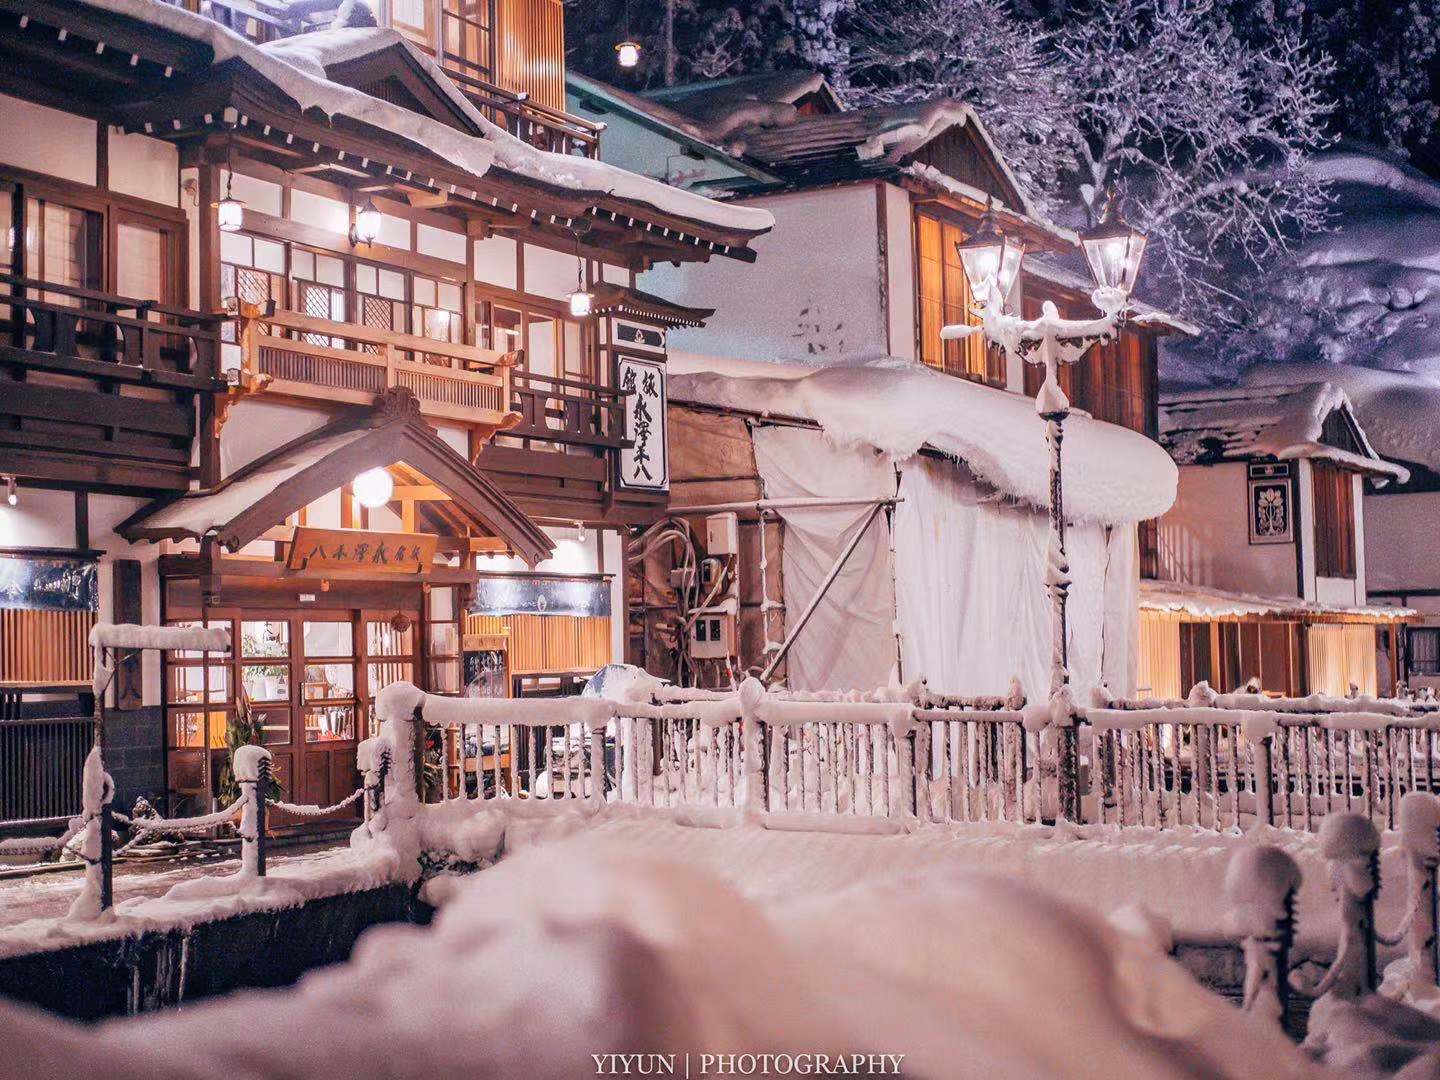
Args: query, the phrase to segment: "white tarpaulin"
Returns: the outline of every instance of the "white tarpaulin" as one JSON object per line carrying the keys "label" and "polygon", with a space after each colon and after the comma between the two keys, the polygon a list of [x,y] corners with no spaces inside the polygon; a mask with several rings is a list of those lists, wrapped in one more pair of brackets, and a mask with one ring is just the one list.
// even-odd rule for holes
{"label": "white tarpaulin", "polygon": [[[1012,675],[1018,676],[1032,700],[1048,691],[1051,666],[1051,603],[1043,581],[1048,520],[1034,510],[997,501],[954,463],[916,457],[905,463],[895,521],[896,590],[905,680],[924,677],[932,690],[969,694],[1004,694]],[[1066,533],[1072,580],[1067,613],[1072,681],[1079,695],[1103,679],[1118,693],[1130,692],[1136,607],[1133,527],[1071,526]]]}
{"label": "white tarpaulin", "polygon": [[[872,688],[893,681],[895,665],[894,604],[885,516],[882,512],[869,527],[786,657],[787,683],[792,689]],[[767,499],[838,497],[879,500],[895,496],[895,473],[887,458],[863,448],[834,448],[815,430],[759,425],[754,432],[755,457]],[[786,634],[790,633],[840,554],[870,515],[871,506],[784,509],[778,513],[784,523],[783,572]]]}
{"label": "white tarpaulin", "polygon": [[[895,649],[892,619],[899,619],[904,681],[924,677],[934,691],[1004,694],[1011,676],[1018,675],[1032,699],[1048,690],[1052,639],[1050,605],[1043,578],[1048,519],[1032,509],[998,501],[954,463],[916,456],[904,463],[894,521],[895,566],[893,590],[884,517],[874,522],[789,653],[789,685],[795,689],[870,688],[893,678]],[[1116,694],[1133,691],[1137,615],[1135,529],[1088,524],[1066,530],[1073,578],[1068,613],[1072,680],[1079,695],[1103,679]],[[886,459],[862,448],[836,448],[810,430],[760,427],[755,432],[756,459],[768,498],[814,497],[885,498],[892,493],[893,469]],[[794,626],[835,560],[868,514],[868,506],[786,510],[783,562],[787,632]]]}

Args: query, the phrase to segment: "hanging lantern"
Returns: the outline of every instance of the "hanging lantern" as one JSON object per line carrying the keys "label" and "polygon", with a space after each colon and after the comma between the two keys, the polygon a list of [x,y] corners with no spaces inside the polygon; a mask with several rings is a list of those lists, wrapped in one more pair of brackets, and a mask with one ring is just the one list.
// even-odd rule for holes
{"label": "hanging lantern", "polygon": [[569,312],[572,317],[579,318],[585,318],[591,315],[593,310],[593,295],[582,287],[571,293],[569,297]]}
{"label": "hanging lantern", "polygon": [[1081,236],[1081,244],[1092,275],[1098,287],[1120,290],[1127,299],[1132,293],[1146,244],[1146,237],[1126,223],[1116,208],[1116,194],[1111,188],[1100,222]]}
{"label": "hanging lantern", "polygon": [[983,216],[975,233],[970,237],[956,246],[971,292],[979,302],[984,302],[991,288],[995,291],[999,305],[1003,308],[1016,282],[1024,251],[1023,240],[1005,236],[1000,230],[991,204]]}
{"label": "hanging lantern", "polygon": [[216,210],[216,218],[219,229],[225,232],[237,232],[243,227],[244,219],[244,204],[230,194],[228,181],[225,197],[215,204]]}
{"label": "hanging lantern", "polygon": [[351,244],[373,244],[379,234],[382,214],[368,197],[356,211],[350,233]]}
{"label": "hanging lantern", "polygon": [[394,483],[389,471],[382,467],[376,467],[359,474],[352,482],[352,491],[361,505],[369,509],[374,509],[387,505],[393,496]]}
{"label": "hanging lantern", "polygon": [[642,48],[640,44],[633,40],[627,39],[614,46],[617,56],[617,62],[619,67],[627,70],[636,68],[640,62]]}

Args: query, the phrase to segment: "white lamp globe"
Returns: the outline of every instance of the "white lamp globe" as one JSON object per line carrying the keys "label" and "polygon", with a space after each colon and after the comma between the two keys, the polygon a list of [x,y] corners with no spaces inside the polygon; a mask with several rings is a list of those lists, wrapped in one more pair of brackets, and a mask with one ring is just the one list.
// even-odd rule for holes
{"label": "white lamp globe", "polygon": [[378,467],[359,474],[352,482],[353,493],[361,505],[369,509],[375,509],[389,504],[394,490],[394,482],[386,468]]}

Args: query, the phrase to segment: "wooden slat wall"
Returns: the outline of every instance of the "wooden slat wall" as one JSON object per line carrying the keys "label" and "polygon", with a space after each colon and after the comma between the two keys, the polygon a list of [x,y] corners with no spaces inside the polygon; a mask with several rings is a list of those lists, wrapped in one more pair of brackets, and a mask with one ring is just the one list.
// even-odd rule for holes
{"label": "wooden slat wall", "polygon": [[557,109],[565,109],[565,63],[563,6],[560,0],[497,0],[496,82],[507,89],[528,93],[533,101]]}
{"label": "wooden slat wall", "polygon": [[509,659],[512,674],[525,674],[597,670],[612,661],[610,616],[515,615],[493,616],[470,614],[466,616],[465,634],[508,634],[510,646]]}
{"label": "wooden slat wall", "polygon": [[87,635],[97,619],[95,613],[86,611],[56,611],[4,608],[0,612],[0,681],[27,682],[83,682],[90,680],[92,667]]}

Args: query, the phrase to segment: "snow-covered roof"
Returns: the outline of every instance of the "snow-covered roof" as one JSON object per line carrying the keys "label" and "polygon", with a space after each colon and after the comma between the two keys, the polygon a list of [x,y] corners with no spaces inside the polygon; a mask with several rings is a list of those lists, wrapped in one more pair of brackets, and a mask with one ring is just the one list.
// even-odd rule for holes
{"label": "snow-covered roof", "polygon": [[1440,438],[1436,437],[1437,420],[1440,416],[1440,372],[1395,371],[1350,364],[1314,362],[1265,363],[1247,371],[1242,381],[1252,386],[1293,385],[1321,378],[1343,387],[1374,449],[1392,460],[1417,464],[1440,473]]}
{"label": "snow-covered roof", "polygon": [[[1369,474],[1404,481],[1409,471],[1378,456],[1356,421],[1345,391],[1326,381],[1294,386],[1231,387],[1169,394],[1160,401],[1160,439],[1180,464],[1204,464],[1218,461],[1268,457],[1283,460],[1302,458],[1326,459]],[[1337,427],[1331,419],[1333,414],[1340,422]]]}
{"label": "snow-covered roof", "polygon": [[85,6],[122,15],[210,46],[215,66],[236,58],[295,102],[303,111],[316,109],[328,116],[341,116],[391,132],[448,161],[478,179],[493,166],[551,185],[591,195],[606,195],[643,204],[663,213],[724,229],[761,232],[773,227],[773,218],[766,210],[725,204],[626,171],[597,160],[540,150],[509,133],[481,114],[436,64],[408,42],[404,43],[444,95],[466,113],[479,134],[473,135],[399,105],[342,85],[324,77],[328,67],[397,45],[403,39],[394,31],[368,27],[326,29],[263,47],[206,17],[156,0],[80,0]]}
{"label": "snow-covered roof", "polygon": [[[671,399],[766,415],[788,416],[813,421],[835,442],[867,445],[902,460],[928,447],[962,460],[977,477],[1008,495],[1038,507],[1048,506],[1048,452],[1044,424],[1026,397],[940,373],[922,365],[896,358],[859,358],[823,366],[714,358],[671,352],[669,362]],[[1066,424],[1064,479],[1067,512],[1074,520],[1119,523],[1158,517],[1169,509],[1175,499],[1177,470],[1162,447],[1138,433],[1076,412]]]}
{"label": "snow-covered roof", "polygon": [[812,94],[823,95],[838,110],[839,104],[823,77],[815,72],[799,70],[753,74],[657,89],[644,95],[687,117],[706,133],[705,137],[717,142],[744,128],[771,126],[792,121],[796,115],[795,103]]}
{"label": "snow-covered roof", "polygon": [[1418,613],[1412,609],[1394,606],[1349,606],[1311,602],[1292,597],[1264,597],[1253,594],[1230,592],[1204,586],[1182,583],[1141,579],[1138,604],[1142,610],[1160,611],[1205,618],[1265,617],[1309,619],[1321,621],[1341,619],[1387,621],[1404,621]]}

